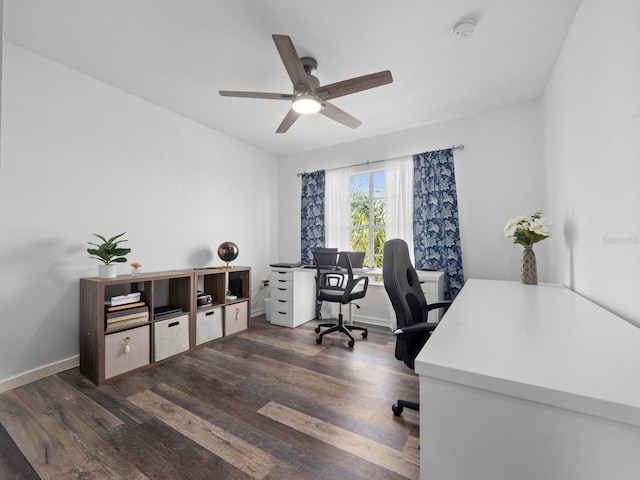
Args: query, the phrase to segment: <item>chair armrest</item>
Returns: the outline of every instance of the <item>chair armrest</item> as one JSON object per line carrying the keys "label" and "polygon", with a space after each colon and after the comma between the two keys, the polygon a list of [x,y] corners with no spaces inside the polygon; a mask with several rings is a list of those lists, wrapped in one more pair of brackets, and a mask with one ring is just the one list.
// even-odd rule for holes
{"label": "chair armrest", "polygon": [[363,288],[362,288],[365,292],[368,286],[369,278],[366,276],[362,276],[358,277],[353,277],[348,281],[344,291],[343,299],[343,303],[346,303],[347,298],[350,296],[354,289],[360,282],[364,282]]}
{"label": "chair armrest", "polygon": [[434,331],[438,324],[432,323],[423,322],[415,324],[409,326],[397,329],[393,333],[397,336],[405,336],[428,333]]}
{"label": "chair armrest", "polygon": [[435,302],[427,305],[427,311],[429,311],[440,308],[447,308],[451,305],[453,301],[450,300],[448,301]]}
{"label": "chair armrest", "polygon": [[363,281],[365,282],[365,286],[368,285],[369,278],[367,277],[369,276],[355,276],[357,277],[353,277],[352,281],[353,279],[352,287],[355,287],[359,282]]}

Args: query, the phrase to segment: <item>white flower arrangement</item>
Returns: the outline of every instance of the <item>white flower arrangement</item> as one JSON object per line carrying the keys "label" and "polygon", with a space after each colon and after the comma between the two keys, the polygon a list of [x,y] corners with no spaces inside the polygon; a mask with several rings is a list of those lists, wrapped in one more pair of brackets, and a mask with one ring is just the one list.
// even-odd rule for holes
{"label": "white flower arrangement", "polygon": [[530,220],[527,220],[525,216],[520,216],[514,219],[510,219],[504,229],[504,236],[514,238],[514,244],[519,244],[525,246],[530,246],[537,242],[546,239],[550,234],[550,225],[546,217],[543,217],[543,212],[538,210],[532,215]]}

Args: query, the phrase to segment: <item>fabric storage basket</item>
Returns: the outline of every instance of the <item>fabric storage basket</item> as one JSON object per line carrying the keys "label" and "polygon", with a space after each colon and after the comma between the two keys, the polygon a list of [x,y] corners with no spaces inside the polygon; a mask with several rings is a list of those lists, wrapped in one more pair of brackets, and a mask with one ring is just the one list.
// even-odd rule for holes
{"label": "fabric storage basket", "polygon": [[159,361],[185,351],[189,350],[189,314],[155,322],[154,327],[154,361]]}
{"label": "fabric storage basket", "polygon": [[149,325],[145,325],[140,327],[115,333],[109,334],[105,336],[105,378],[109,378],[140,367],[150,363],[150,342]]}
{"label": "fabric storage basket", "polygon": [[198,312],[196,320],[196,344],[199,345],[212,340],[219,338],[223,336],[222,317],[222,311],[221,307],[216,307],[216,308],[204,311]]}

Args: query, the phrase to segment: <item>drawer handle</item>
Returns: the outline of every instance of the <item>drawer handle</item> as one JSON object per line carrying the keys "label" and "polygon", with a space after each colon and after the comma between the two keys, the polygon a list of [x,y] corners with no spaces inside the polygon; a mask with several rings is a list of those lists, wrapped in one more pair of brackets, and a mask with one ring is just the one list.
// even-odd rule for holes
{"label": "drawer handle", "polygon": [[124,353],[130,353],[130,342],[131,338],[129,337],[127,337],[123,339],[124,347]]}
{"label": "drawer handle", "polygon": [[206,316],[214,315],[215,313],[215,311],[208,311],[210,312],[206,312],[205,315]]}
{"label": "drawer handle", "polygon": [[237,308],[235,310],[235,320],[238,321],[240,320],[239,315],[240,317],[240,310],[241,309]]}
{"label": "drawer handle", "polygon": [[287,281],[285,280],[278,280],[279,282],[284,283]]}
{"label": "drawer handle", "polygon": [[288,289],[282,288],[278,288],[278,290],[285,291]]}
{"label": "drawer handle", "polygon": [[278,313],[281,314],[286,315],[286,312],[279,311]]}
{"label": "drawer handle", "polygon": [[171,327],[177,326],[181,323],[178,321],[174,321],[176,322],[169,323],[168,325],[169,329]]}
{"label": "drawer handle", "polygon": [[287,303],[285,302],[287,301],[283,300],[278,299],[278,301],[282,303]]}

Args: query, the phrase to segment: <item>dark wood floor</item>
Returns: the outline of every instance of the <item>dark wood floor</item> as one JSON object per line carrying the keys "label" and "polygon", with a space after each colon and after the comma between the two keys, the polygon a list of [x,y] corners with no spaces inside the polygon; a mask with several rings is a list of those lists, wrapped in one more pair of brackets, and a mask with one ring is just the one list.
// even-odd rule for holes
{"label": "dark wood floor", "polygon": [[252,319],[251,330],[98,388],[73,369],[0,395],[0,479],[221,479],[319,479],[324,480],[353,479],[415,479],[419,478],[418,414],[407,410],[399,417],[394,417],[390,407],[397,398],[418,399],[418,378],[393,356],[394,338],[388,328],[371,327],[367,340],[357,336],[355,349],[348,349],[343,335],[329,334],[320,346],[315,343],[314,321],[294,329],[272,326],[262,316]]}

